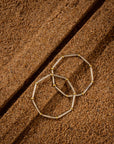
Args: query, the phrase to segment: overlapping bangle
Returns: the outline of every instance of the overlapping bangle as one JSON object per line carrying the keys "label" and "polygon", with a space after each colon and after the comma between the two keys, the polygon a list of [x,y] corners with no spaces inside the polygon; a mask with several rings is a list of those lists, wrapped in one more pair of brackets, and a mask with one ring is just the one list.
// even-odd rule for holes
{"label": "overlapping bangle", "polygon": [[[79,54],[71,54],[69,55],[65,55],[60,57],[56,62],[51,69],[51,73],[42,78],[35,83],[32,96],[31,99],[33,103],[39,114],[47,118],[56,119],[58,119],[64,116],[70,112],[71,112],[74,106],[75,98],[78,96],[84,95],[93,83],[93,72],[92,65],[83,57]],[[51,76],[52,78],[52,83],[56,90],[60,92],[63,96],[70,97],[72,97],[72,101],[70,109],[61,114],[57,116],[53,116],[47,115],[42,113],[38,107],[38,106],[35,101],[35,93],[37,84],[38,84],[42,81]],[[65,77],[58,75],[54,73],[54,70],[60,61],[65,58],[69,58],[70,57],[77,57],[81,58],[84,62],[88,64],[90,68],[91,80],[90,84],[87,87],[84,91],[78,94],[76,94],[75,90],[69,79]],[[73,94],[72,95],[68,95],[64,93],[61,89],[58,88],[56,84],[55,77],[57,77],[66,81],[68,82],[66,83],[68,83],[70,87],[73,92]]]}

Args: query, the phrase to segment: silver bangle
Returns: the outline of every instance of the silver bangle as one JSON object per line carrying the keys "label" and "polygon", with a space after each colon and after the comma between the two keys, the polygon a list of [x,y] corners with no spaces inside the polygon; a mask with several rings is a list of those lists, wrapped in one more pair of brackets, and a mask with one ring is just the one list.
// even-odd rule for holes
{"label": "silver bangle", "polygon": [[[75,96],[79,96],[84,95],[93,83],[93,72],[92,65],[83,57],[79,54],[69,54],[71,55],[67,55],[61,56],[53,66],[51,69],[52,77],[53,86],[55,83],[55,79],[53,73],[54,75],[54,70],[59,62],[64,58],[75,57],[79,57],[89,65],[90,69],[91,77],[91,81],[87,87],[84,91],[78,94],[75,94]],[[62,93],[61,89],[60,91],[63,95],[68,97],[72,97],[74,95],[65,95],[63,91]],[[68,82],[72,89],[74,89],[72,85],[68,79],[65,79],[69,81]]]}
{"label": "silver bangle", "polygon": [[[38,106],[35,101],[35,93],[37,84],[44,80],[50,76],[52,76],[52,74],[49,74],[47,75],[39,80],[39,81],[36,82],[34,86],[33,93],[31,99],[36,109],[40,115],[46,117],[46,118],[57,119],[62,117],[67,114],[72,110],[73,110],[75,100],[75,96],[73,94],[72,97],[72,103],[70,109],[61,114],[57,116],[53,116],[47,115],[42,113],[38,107]],[[54,77],[56,77],[66,80],[66,78],[59,75],[57,75],[53,74]],[[58,91],[64,95],[60,89],[55,85],[54,86]],[[72,89],[71,85],[69,85],[71,88],[74,94],[75,94],[75,90],[73,89]]]}
{"label": "silver bangle", "polygon": [[[72,54],[68,55],[65,55],[60,57],[56,62],[51,69],[51,74],[49,74],[44,77],[43,77],[35,83],[32,96],[31,99],[36,109],[40,115],[45,117],[48,118],[54,119],[58,119],[64,116],[70,112],[70,110],[71,112],[74,106],[75,98],[75,97],[79,96],[84,95],[93,83],[93,72],[92,65],[83,57],[79,54]],[[50,75],[52,78],[52,83],[56,90],[60,92],[63,95],[67,97],[72,97],[72,103],[70,109],[61,114],[57,116],[52,116],[44,114],[39,110],[38,106],[35,101],[35,93],[37,84],[49,77]],[[90,69],[91,77],[91,81],[89,85],[87,87],[82,93],[76,94],[75,90],[68,78],[66,78],[66,77],[55,74],[54,73],[54,69],[55,69],[57,64],[64,58],[68,58],[71,57],[79,57],[89,65]],[[67,81],[67,82],[71,88],[73,92],[73,94],[72,95],[68,95],[64,93],[61,89],[58,88],[55,81],[55,77],[61,78],[62,79],[66,81]]]}

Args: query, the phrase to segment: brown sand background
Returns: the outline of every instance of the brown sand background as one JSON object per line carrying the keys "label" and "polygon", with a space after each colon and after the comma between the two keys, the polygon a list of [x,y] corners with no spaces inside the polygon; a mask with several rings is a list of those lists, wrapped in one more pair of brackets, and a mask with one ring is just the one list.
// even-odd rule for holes
{"label": "brown sand background", "polygon": [[[113,36],[114,29],[113,28],[113,1],[111,0],[102,1],[96,0],[88,1],[90,0],[53,1],[41,1],[32,1],[26,2],[18,1],[7,1],[5,2],[1,1],[0,6],[1,17],[0,20],[1,24],[0,29],[1,33],[0,44],[1,59],[0,66],[1,77],[0,96],[1,100],[0,103],[1,108],[0,131],[0,143],[3,144],[15,143],[34,144],[103,144],[113,144],[113,61],[113,49],[114,45]],[[76,97],[75,106],[72,112],[58,120],[47,119],[40,116],[30,100],[35,82],[50,72],[50,69],[59,57],[66,54],[71,54],[73,53],[78,53],[85,57],[93,66],[94,76],[94,83],[84,96]],[[70,107],[72,100],[64,97],[52,87],[52,83],[50,79],[47,80],[40,84],[36,94],[36,100],[39,105],[42,112],[48,114],[57,115]],[[82,92],[90,82],[90,72],[88,66],[81,60],[77,58],[71,58],[65,60],[59,64],[55,72],[68,78],[72,83],[77,93]],[[66,93],[70,94],[71,92],[66,83],[63,80],[55,79],[60,88]]]}

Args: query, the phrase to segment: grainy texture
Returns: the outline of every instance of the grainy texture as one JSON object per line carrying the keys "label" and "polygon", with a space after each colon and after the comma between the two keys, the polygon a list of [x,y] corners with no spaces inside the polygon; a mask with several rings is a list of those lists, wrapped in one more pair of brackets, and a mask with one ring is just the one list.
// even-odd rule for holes
{"label": "grainy texture", "polygon": [[[96,57],[96,59],[93,64],[94,68],[95,82],[91,88],[89,90],[86,95],[83,96],[79,98],[76,98],[76,101],[75,106],[73,112],[70,113],[61,119],[59,120],[49,120],[41,117],[37,117],[34,121],[35,122],[30,125],[30,129],[28,133],[26,130],[26,134],[24,138],[21,143],[25,144],[33,143],[37,142],[41,144],[50,144],[54,143],[61,144],[65,143],[66,144],[102,144],[104,143],[109,144],[113,144],[113,107],[112,98],[113,98],[112,94],[113,90],[112,83],[112,79],[113,69],[109,67],[112,65],[113,59],[113,54],[112,52],[114,44],[114,40],[113,42],[109,42],[109,43],[99,57]],[[62,104],[66,105],[64,98],[58,100],[55,98],[56,107],[54,111],[58,109],[61,110],[60,104],[61,105]],[[86,80],[88,71],[82,70],[82,74],[78,73],[80,77],[85,77]],[[74,78],[73,74],[70,79],[72,79],[72,81],[80,81]],[[79,84],[78,82],[78,86],[81,87],[81,83]],[[93,62],[93,58],[92,58],[88,60],[92,60]],[[45,111],[47,111],[46,107],[45,106]],[[50,105],[54,105],[51,102]],[[52,110],[51,107],[50,110]],[[103,46],[102,44],[101,47]]]}
{"label": "grainy texture", "polygon": [[[95,0],[91,0],[90,2],[89,0],[81,0],[81,1],[78,1],[79,0],[67,1],[67,0],[60,2],[60,4],[57,2],[56,1],[51,2],[51,4],[48,4],[48,2],[50,3],[48,0],[47,3],[45,2],[45,4],[43,5],[43,2],[41,3],[41,9],[33,9],[33,12],[31,12],[32,10],[29,11],[29,8],[26,8],[27,9],[27,12],[23,9],[23,12],[25,12],[24,18],[25,22],[27,21],[28,25],[26,25],[26,22],[25,25],[24,24],[20,24],[22,28],[22,31],[27,31],[27,32],[24,33],[22,32],[23,37],[21,37],[21,32],[19,32],[19,36],[23,39],[19,41],[20,44],[18,45],[18,40],[14,41],[12,38],[9,43],[12,43],[12,48],[15,48],[11,50],[10,48],[11,48],[10,44],[8,45],[9,47],[8,49],[5,49],[7,44],[8,44],[8,37],[15,37],[15,33],[17,32],[18,33],[18,29],[21,31],[20,27],[18,27],[17,25],[12,28],[17,30],[14,30],[14,33],[12,34],[12,32],[13,30],[11,29],[11,32],[9,33],[8,37],[6,37],[6,34],[3,34],[3,37],[0,39],[5,40],[1,43],[1,47],[3,46],[3,48],[1,50],[3,51],[2,54],[2,65],[4,65],[5,66],[0,69],[1,77],[0,77],[0,81],[1,81],[0,90],[1,90],[0,97],[1,97],[0,107],[3,107],[8,102],[9,99],[11,99],[14,95],[24,84],[29,78],[41,65],[55,48],[55,50],[58,45],[62,40],[68,34],[72,27],[76,24],[85,13],[89,7],[92,5]],[[31,12],[31,14],[33,13],[33,20],[35,20],[36,27],[34,26],[34,28],[32,29],[31,26],[29,30],[31,29],[30,35],[28,31],[28,25],[30,24],[29,20],[32,20],[29,18],[30,15],[29,14]],[[39,14],[39,11],[43,9],[43,6],[45,7],[46,4],[47,8],[45,11],[46,14],[44,14],[44,12],[42,12]],[[39,15],[40,17],[44,17],[45,20],[44,20],[45,22],[42,21],[42,22],[39,21],[37,24],[37,20],[39,20]],[[31,22],[32,25],[34,25],[34,21]],[[18,21],[22,23],[22,20]],[[16,35],[17,39],[18,39],[18,35]],[[28,18],[29,20],[27,21],[26,19]],[[14,16],[11,18],[14,19]],[[48,17],[48,18],[45,19],[45,17]],[[10,27],[6,31],[9,30]],[[51,15],[48,17],[48,15]],[[36,16],[37,18],[34,18]],[[27,42],[26,42],[26,39],[27,39]],[[14,23],[12,22],[11,24]],[[20,4],[20,6],[22,5]],[[34,3],[33,5],[35,5]],[[31,8],[32,6],[30,6]],[[23,28],[25,26],[25,28]],[[32,35],[31,33],[33,33]],[[11,53],[9,51],[11,51]],[[5,61],[4,59],[6,59]],[[40,6],[40,4],[39,5]],[[27,15],[26,14],[27,13]]]}
{"label": "grainy texture", "polygon": [[[112,111],[113,107],[112,100],[112,58],[113,60],[112,51],[113,44],[112,39],[113,30],[112,28],[113,24],[112,19],[113,18],[112,11],[112,5],[111,1],[106,1],[103,5],[89,20],[83,27],[72,39],[55,58],[41,74],[37,78],[35,81],[39,79],[43,76],[49,73],[51,67],[57,59],[62,55],[70,53],[79,53],[85,57],[93,66],[95,81],[94,85],[89,90],[86,95],[76,99],[76,101],[74,109],[71,113],[59,120],[51,120],[43,118],[38,114],[31,102],[30,97],[31,97],[34,84],[34,81],[27,90],[20,97],[8,111],[0,120],[1,124],[0,134],[2,143],[13,143],[15,140],[15,143],[38,143],[43,144],[60,143],[82,143],[80,144],[87,143],[105,143],[112,144]],[[73,84],[77,92],[81,92],[89,80],[89,70],[87,66],[83,62],[78,59],[69,59],[60,64],[56,73],[63,75],[69,78]],[[45,113],[49,113],[53,114],[61,112],[65,108],[70,105],[70,101],[62,96],[53,89],[55,88],[50,89],[51,85],[51,81],[48,81],[49,87],[47,85],[45,81],[43,87],[42,85],[41,91],[42,97],[39,96],[41,102],[40,109]],[[62,82],[64,85],[59,84],[63,91],[70,92],[66,89],[67,85]],[[61,83],[59,80],[56,82]]]}
{"label": "grainy texture", "polygon": [[44,0],[31,2],[29,1],[24,1],[18,0],[20,1],[11,0],[13,1],[4,1],[6,2],[1,1],[0,3],[1,8],[0,9],[0,26],[1,24],[0,31],[1,31],[0,36],[0,42],[1,50],[0,48],[1,56],[1,61],[0,66],[3,66],[7,64],[17,53],[21,52],[26,44],[31,41],[33,36],[38,33],[39,30],[42,25],[48,19],[52,13],[53,12],[57,9],[58,5],[62,5],[63,3],[64,2],[54,0],[52,1],[46,1]]}

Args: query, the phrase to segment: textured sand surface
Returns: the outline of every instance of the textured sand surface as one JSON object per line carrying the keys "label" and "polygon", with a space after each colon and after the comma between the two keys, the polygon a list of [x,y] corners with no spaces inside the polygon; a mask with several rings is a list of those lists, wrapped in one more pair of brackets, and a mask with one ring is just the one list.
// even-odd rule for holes
{"label": "textured sand surface", "polygon": [[[0,139],[1,143],[6,144],[12,143],[35,144],[73,144],[113,144],[113,104],[112,100],[113,86],[113,49],[114,45],[113,36],[114,31],[113,24],[113,6],[112,1],[107,0],[91,17],[73,37],[62,49],[37,77],[31,84],[8,110],[0,120],[1,129],[0,130]],[[67,1],[57,3],[53,1],[50,7],[46,9],[46,15],[39,23],[44,26],[38,28],[40,33],[34,32],[34,37],[29,38],[31,42],[24,46],[22,52],[18,46],[17,52],[8,55],[7,60],[12,57],[11,61],[5,63],[2,61],[1,65],[3,69],[1,69],[3,84],[2,83],[1,94],[2,99],[1,105],[10,98],[25,81],[41,64],[50,54],[57,46],[60,41],[64,38],[74,25],[91,5],[94,1],[89,1],[83,6],[81,2],[75,1],[71,2],[72,8],[70,9],[67,14],[62,14],[62,18],[60,26],[58,16],[53,20],[56,24],[54,27],[50,24],[48,29],[46,24],[62,9],[65,10],[64,5],[67,5]],[[44,118],[38,114],[31,101],[31,96],[35,82],[44,76],[50,73],[50,69],[59,57],[66,54],[71,54],[73,53],[78,53],[85,57],[93,66],[94,78],[94,83],[84,96],[78,97],[76,98],[74,110],[64,117],[58,120],[53,120]],[[40,84],[36,93],[36,101],[43,113],[53,115],[57,115],[68,109],[70,107],[72,98],[66,98],[63,96],[52,87],[52,83],[50,78]],[[65,59],[59,64],[55,70],[55,73],[67,77],[72,83],[77,93],[82,92],[90,82],[90,73],[89,68],[83,61],[78,58],[68,58],[70,59]],[[56,82],[63,91],[68,94],[72,93],[65,81],[56,78]],[[16,74],[12,73],[13,79],[8,73],[12,63],[12,68],[15,68]],[[36,45],[42,48],[44,43],[44,48],[36,50]],[[29,65],[24,70],[24,67],[30,61]],[[25,39],[29,37],[29,34],[25,34]],[[50,15],[49,8],[53,11]],[[42,6],[43,1],[38,4]],[[57,33],[52,33],[54,29]],[[43,11],[39,17],[42,17]],[[77,19],[72,20],[74,16]],[[14,82],[14,76],[17,81]],[[48,47],[45,51],[42,50]],[[2,54],[5,58],[5,53]],[[78,11],[78,4],[80,9]],[[28,50],[28,55],[26,58],[27,52]],[[20,69],[17,68],[21,65]],[[76,7],[72,3],[75,3]],[[9,87],[6,87],[7,83]],[[35,25],[34,28],[36,30]],[[43,34],[47,33],[47,35]],[[8,51],[6,51],[7,55]]]}
{"label": "textured sand surface", "polygon": [[[53,50],[57,47],[64,37],[68,34],[71,29],[80,19],[91,6],[95,0],[80,0],[82,1],[75,0],[70,2],[65,0],[65,1],[60,2],[54,1],[50,4],[49,0],[47,3],[43,6],[44,2],[38,4],[42,7],[41,8],[37,8],[37,6],[32,13],[30,8],[30,11],[24,11],[26,15],[23,16],[23,19],[28,23],[24,25],[20,24],[22,28],[22,31],[27,31],[26,33],[22,32],[23,36],[22,38],[21,35],[21,31],[18,25],[14,27],[16,30],[11,30],[11,32],[9,32],[10,42],[12,43],[12,47],[14,47],[14,49],[9,49],[11,48],[5,33],[4,32],[0,39],[4,41],[1,44],[1,49],[2,53],[1,58],[1,65],[3,65],[2,69],[0,69],[1,77],[0,79],[1,83],[0,87],[1,91],[0,95],[1,99],[0,103],[0,107],[3,107],[13,96],[19,89],[21,87],[26,83],[31,76],[42,64],[47,58]],[[15,38],[19,36],[18,35],[23,39],[21,40],[17,40],[11,39],[11,37],[15,37]],[[29,20],[26,20],[27,18],[31,20],[30,17],[29,13],[31,13],[33,22],[29,22]],[[38,15],[37,19],[40,21],[38,23],[35,17],[36,14]],[[29,27],[30,23],[34,26],[33,28]],[[20,20],[15,16],[19,22],[23,22]],[[27,29],[31,30],[30,35]],[[15,31],[19,34],[15,36]],[[10,23],[6,24],[9,26],[9,25],[13,23],[8,22]],[[44,10],[44,8],[46,4],[46,10]],[[27,10],[29,9],[29,6],[27,6]],[[41,17],[42,19],[39,20],[39,17]],[[46,21],[43,21],[43,16],[45,20]],[[14,31],[13,33],[12,35],[12,31]],[[8,46],[8,48],[5,47]],[[20,12],[21,14],[21,9]],[[41,11],[40,13],[38,12]]]}

